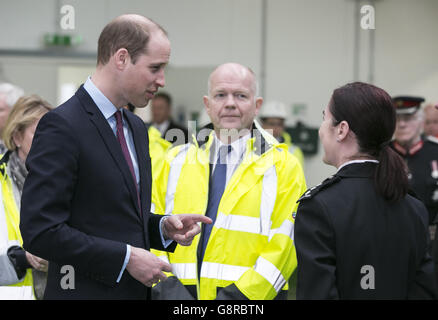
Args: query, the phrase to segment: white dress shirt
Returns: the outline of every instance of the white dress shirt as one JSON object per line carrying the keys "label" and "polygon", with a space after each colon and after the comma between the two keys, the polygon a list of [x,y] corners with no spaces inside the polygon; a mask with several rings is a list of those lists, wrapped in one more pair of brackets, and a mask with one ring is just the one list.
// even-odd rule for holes
{"label": "white dress shirt", "polygon": [[[231,151],[227,154],[226,158],[227,170],[226,181],[226,185],[227,185],[233,174],[239,165],[242,161],[246,151],[247,142],[250,137],[250,132],[248,134],[231,143]],[[212,147],[213,152],[211,152],[210,160],[212,164],[212,172],[214,171],[218,157],[220,147],[226,145],[220,141],[214,132],[214,141]]]}

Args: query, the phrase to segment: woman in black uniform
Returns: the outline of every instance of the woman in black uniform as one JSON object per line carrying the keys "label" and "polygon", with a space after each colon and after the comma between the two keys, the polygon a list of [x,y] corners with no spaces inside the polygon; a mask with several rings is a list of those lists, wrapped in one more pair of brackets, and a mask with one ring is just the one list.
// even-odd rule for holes
{"label": "woman in black uniform", "polygon": [[372,85],[356,82],[334,90],[331,100],[323,112],[323,120],[319,132],[324,152],[324,162],[337,168],[338,172],[318,186],[309,190],[301,197],[295,221],[295,240],[298,262],[297,299],[435,299],[436,294],[433,262],[428,254],[427,211],[422,203],[408,193],[407,169],[403,161],[389,146],[396,124],[395,110],[390,96],[383,90]]}

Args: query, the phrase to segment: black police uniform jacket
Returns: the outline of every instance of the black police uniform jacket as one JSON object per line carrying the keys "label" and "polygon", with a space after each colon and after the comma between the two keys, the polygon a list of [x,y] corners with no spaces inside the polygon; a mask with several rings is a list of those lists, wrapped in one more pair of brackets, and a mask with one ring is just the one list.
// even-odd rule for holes
{"label": "black police uniform jacket", "polygon": [[295,224],[295,242],[298,262],[297,279],[297,299],[423,299],[436,298],[435,280],[433,263],[427,250],[428,244],[427,221],[428,215],[424,206],[420,201],[409,195],[395,203],[388,202],[376,192],[373,179],[377,164],[372,162],[348,164],[320,185],[307,191],[300,199]]}
{"label": "black police uniform jacket", "polygon": [[424,203],[429,213],[429,224],[433,223],[436,217],[438,210],[438,139],[433,137],[428,137],[423,139],[413,146],[410,150],[406,150],[395,141],[391,142],[391,146],[406,162],[410,172],[409,178],[411,187],[420,200]]}

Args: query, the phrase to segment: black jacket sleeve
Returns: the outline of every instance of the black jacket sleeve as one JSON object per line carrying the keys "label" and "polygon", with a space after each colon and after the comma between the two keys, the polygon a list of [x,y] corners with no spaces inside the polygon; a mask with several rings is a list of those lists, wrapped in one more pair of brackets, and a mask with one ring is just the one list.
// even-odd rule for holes
{"label": "black jacket sleeve", "polygon": [[26,258],[25,252],[22,247],[17,246],[13,246],[8,249],[7,254],[9,259],[13,265],[19,279],[23,278],[26,274],[26,270],[31,267]]}
{"label": "black jacket sleeve", "polygon": [[296,218],[294,236],[298,262],[297,273],[297,299],[340,299],[336,285],[336,269],[335,238],[333,228],[322,204],[313,198],[310,200],[305,200],[301,202],[298,208]]}
{"label": "black jacket sleeve", "polygon": [[150,242],[151,248],[158,250],[169,252],[174,252],[174,251],[176,247],[177,243],[174,241],[166,248],[165,249],[161,241],[160,228],[160,222],[163,217],[163,215],[151,214],[149,218],[149,222],[148,227],[150,238]]}

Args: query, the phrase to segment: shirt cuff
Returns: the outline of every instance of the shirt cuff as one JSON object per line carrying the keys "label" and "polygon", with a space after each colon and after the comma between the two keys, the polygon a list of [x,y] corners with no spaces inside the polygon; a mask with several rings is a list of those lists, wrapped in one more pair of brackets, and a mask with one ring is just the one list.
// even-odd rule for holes
{"label": "shirt cuff", "polygon": [[164,239],[163,228],[163,224],[165,220],[169,217],[171,216],[169,215],[165,215],[160,219],[159,228],[161,240],[162,244],[165,249],[171,244],[172,244],[173,240],[166,240]]}
{"label": "shirt cuff", "polygon": [[124,270],[125,270],[127,265],[129,261],[131,250],[131,246],[129,245],[127,245],[127,249],[123,266],[122,267],[121,271],[116,281],[118,283],[119,283],[123,274]]}

